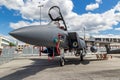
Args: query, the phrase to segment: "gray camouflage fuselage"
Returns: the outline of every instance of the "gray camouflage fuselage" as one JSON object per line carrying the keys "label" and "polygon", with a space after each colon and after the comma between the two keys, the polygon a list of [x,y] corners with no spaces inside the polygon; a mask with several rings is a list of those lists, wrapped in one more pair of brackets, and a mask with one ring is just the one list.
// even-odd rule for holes
{"label": "gray camouflage fuselage", "polygon": [[60,46],[64,48],[68,48],[68,42],[66,38],[68,34],[67,31],[65,31],[57,27],[56,25],[51,24],[49,25],[40,25],[42,26],[38,25],[34,26],[29,26],[17,29],[9,33],[11,35],[19,40],[24,42],[27,43],[34,45],[40,46],[51,47],[55,47],[56,45],[57,44],[53,41],[56,39],[58,39],[58,34],[60,34],[64,36],[64,38]]}

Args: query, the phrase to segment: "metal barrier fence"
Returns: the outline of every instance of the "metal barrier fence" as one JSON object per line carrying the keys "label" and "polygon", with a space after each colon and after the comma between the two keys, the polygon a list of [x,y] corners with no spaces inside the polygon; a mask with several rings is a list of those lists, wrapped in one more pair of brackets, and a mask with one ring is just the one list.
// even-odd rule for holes
{"label": "metal barrier fence", "polygon": [[24,47],[22,53],[25,54],[39,54],[39,48],[37,47]]}
{"label": "metal barrier fence", "polygon": [[33,55],[37,55],[38,56],[40,52],[39,50],[41,49],[38,47],[28,46],[30,47],[24,47],[22,51],[16,51],[16,47],[4,47],[2,50],[0,57],[0,64],[2,64],[10,61],[18,57],[29,56]]}
{"label": "metal barrier fence", "polygon": [[24,47],[22,51],[22,56],[37,55],[39,55],[40,51],[39,52],[40,48],[39,47],[35,47],[31,46],[29,47]]}
{"label": "metal barrier fence", "polygon": [[16,50],[15,52],[15,47],[5,47],[5,49],[4,47],[0,56],[0,64],[2,64],[10,61],[15,58],[19,56],[19,53],[18,55]]}
{"label": "metal barrier fence", "polygon": [[[40,47],[36,47],[30,46],[28,47],[24,47],[22,51],[21,52],[17,52],[15,47],[7,47],[3,48],[2,52],[0,56],[0,64],[2,64],[10,61],[15,58],[22,56],[29,56],[34,55],[32,56],[37,55],[37,57],[40,53]],[[97,53],[93,53],[90,51],[90,47],[88,47],[87,53],[90,54],[101,54],[102,52],[102,54],[106,53],[106,48],[104,47],[97,47],[98,50]],[[70,55],[74,55],[74,53],[70,53],[68,52],[65,54],[69,56]],[[113,48],[111,49],[115,49],[117,48]]]}

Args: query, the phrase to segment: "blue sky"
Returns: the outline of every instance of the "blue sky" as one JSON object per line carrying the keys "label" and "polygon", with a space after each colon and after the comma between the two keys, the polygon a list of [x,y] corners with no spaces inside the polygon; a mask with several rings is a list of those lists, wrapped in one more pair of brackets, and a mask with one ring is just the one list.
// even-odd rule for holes
{"label": "blue sky", "polygon": [[[45,7],[43,8],[47,10],[51,4],[50,5],[50,1],[52,1],[58,5],[58,6],[62,4],[59,3],[61,2],[64,4],[62,5],[66,4],[68,5],[65,5],[65,9],[69,9],[68,10],[68,12],[66,12],[69,16],[67,20],[67,16],[66,18],[66,22],[67,21],[69,26],[74,26],[75,26],[74,29],[71,27],[71,30],[78,30],[78,28],[81,29],[81,27],[80,27],[82,24],[90,30],[89,28],[91,28],[91,29],[92,34],[96,33],[97,34],[103,35],[107,34],[120,35],[120,20],[118,20],[108,17],[105,17],[106,14],[109,14],[111,9],[115,9],[115,7],[119,2],[119,0],[58,0],[41,0],[39,1],[43,1],[40,3],[44,3]],[[16,29],[15,27],[19,28],[20,27],[24,27],[20,25],[23,24],[21,25],[38,24],[39,15],[39,10],[38,8],[38,12],[33,11],[33,15],[32,13],[29,13],[32,12],[32,8],[30,12],[27,13],[27,10],[25,13],[25,9],[28,10],[30,5],[31,5],[32,1],[33,0],[26,0],[26,2],[25,4],[23,0],[10,0],[15,2],[14,4],[12,1],[13,5],[12,7],[10,1],[6,2],[2,0],[0,2],[0,34],[7,35],[8,35],[8,33],[14,29]],[[106,21],[110,21],[108,19],[108,18],[112,19],[110,20],[111,21],[116,20],[111,24],[108,22],[105,23],[101,21],[100,23],[93,21],[94,22],[92,25],[91,20],[88,20],[88,24],[87,22],[86,19],[87,21],[86,17],[91,17],[94,21],[97,17],[99,21],[99,16],[102,16],[100,15],[105,16],[101,19],[106,19]],[[43,10],[42,15],[43,21],[49,19],[43,14],[45,13]],[[93,7],[98,6],[95,8],[90,9],[88,5],[91,5],[92,4],[97,4]],[[62,6],[61,9],[63,12],[67,11],[67,10],[63,10]],[[106,28],[104,29],[98,29],[98,32],[96,28]],[[118,12],[119,14],[116,14],[119,16],[120,14],[120,13],[119,9]],[[73,25],[72,23],[69,24],[70,21],[73,21]],[[69,3],[63,3],[66,1],[67,2],[69,1]],[[70,17],[71,16],[75,19],[73,19]],[[88,7],[88,9],[87,10],[87,5]],[[27,4],[28,2],[29,4],[29,5]],[[24,8],[24,9],[22,8],[23,6]],[[67,8],[70,7],[70,9]],[[102,25],[103,23],[104,25],[104,26]],[[77,24],[79,26],[76,26]],[[90,26],[90,27],[88,26],[89,24]],[[92,30],[92,29],[96,29],[94,30]],[[112,15],[111,13],[110,15]],[[68,15],[64,15],[66,16]],[[78,15],[78,19],[77,17]],[[94,17],[95,15],[95,19]],[[43,23],[45,23],[44,21]],[[117,21],[117,25],[116,23]],[[37,14],[34,14],[35,13]],[[36,15],[38,16],[35,16]],[[71,19],[73,20],[70,20]],[[93,25],[94,24],[96,25]],[[99,27],[96,27],[97,26]]]}
{"label": "blue sky", "polygon": [[[95,3],[95,0],[72,0],[74,5],[74,7],[73,11],[79,14],[82,14],[90,12],[89,11],[86,11],[85,9],[86,5],[93,3]],[[119,0],[102,0],[102,4],[99,5],[101,6],[97,9],[93,11],[91,11],[91,12],[96,13],[102,13],[112,8],[117,4]]]}
{"label": "blue sky", "polygon": [[[88,11],[85,9],[86,5],[93,3],[95,3],[95,0],[72,0],[74,5],[73,11],[79,14],[79,15],[84,14],[89,12],[96,13],[103,13],[113,8],[119,1],[120,0],[102,0],[102,5],[101,3],[99,8],[94,10],[95,11]],[[120,23],[117,25],[112,27],[114,28],[112,29],[109,30],[109,29],[104,31],[100,31],[100,34],[104,35],[105,34],[111,34],[120,35],[120,31],[118,30],[113,30],[113,29],[118,28],[120,28]]]}

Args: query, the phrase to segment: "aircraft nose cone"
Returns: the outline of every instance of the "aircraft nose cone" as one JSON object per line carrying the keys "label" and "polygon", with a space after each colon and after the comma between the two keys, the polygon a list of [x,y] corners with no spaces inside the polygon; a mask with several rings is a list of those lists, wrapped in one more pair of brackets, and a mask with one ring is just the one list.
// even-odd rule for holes
{"label": "aircraft nose cone", "polygon": [[32,28],[33,27],[29,28],[29,26],[27,27],[25,27],[14,30],[9,33],[10,35],[17,39],[21,41],[25,41],[30,39],[32,37],[30,37],[32,33],[31,30],[33,30],[34,27]]}
{"label": "aircraft nose cone", "polygon": [[17,33],[17,31],[12,31],[8,33],[12,36],[15,36]]}
{"label": "aircraft nose cone", "polygon": [[20,28],[22,29],[17,29],[10,32],[9,34],[14,37],[17,38],[15,37],[22,36],[22,33],[26,32],[25,31],[25,29]]}

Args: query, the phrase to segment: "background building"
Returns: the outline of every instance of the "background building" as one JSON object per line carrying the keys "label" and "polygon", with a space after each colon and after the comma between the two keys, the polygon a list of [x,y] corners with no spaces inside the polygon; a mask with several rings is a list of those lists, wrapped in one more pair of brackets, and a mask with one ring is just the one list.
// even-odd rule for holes
{"label": "background building", "polygon": [[16,47],[16,48],[18,51],[22,51],[25,47],[29,47],[33,45],[31,45],[26,43],[20,42],[19,41]]}
{"label": "background building", "polygon": [[96,42],[98,46],[102,46],[102,43],[104,45],[106,43],[110,43],[110,46],[113,47],[120,48],[120,37],[116,36],[92,36],[88,39]]}
{"label": "background building", "polygon": [[2,36],[0,36],[0,49],[3,49],[3,47],[9,46],[10,41],[6,38]]}

